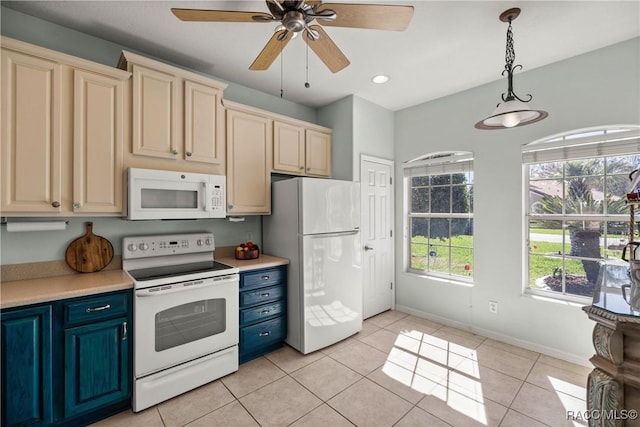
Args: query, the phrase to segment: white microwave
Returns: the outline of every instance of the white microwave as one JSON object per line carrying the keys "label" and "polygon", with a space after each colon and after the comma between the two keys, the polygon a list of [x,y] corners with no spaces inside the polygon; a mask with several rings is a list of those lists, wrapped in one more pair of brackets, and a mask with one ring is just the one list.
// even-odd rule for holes
{"label": "white microwave", "polygon": [[129,168],[128,173],[128,214],[127,219],[134,220],[226,218],[226,177],[221,175],[214,175],[149,169]]}

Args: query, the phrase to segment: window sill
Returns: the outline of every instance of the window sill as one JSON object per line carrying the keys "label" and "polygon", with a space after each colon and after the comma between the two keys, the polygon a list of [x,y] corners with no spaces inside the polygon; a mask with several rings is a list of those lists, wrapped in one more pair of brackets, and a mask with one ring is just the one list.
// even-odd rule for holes
{"label": "window sill", "polygon": [[540,291],[533,291],[526,288],[522,295],[524,297],[533,299],[545,302],[560,304],[573,307],[581,308],[586,305],[591,305],[594,298],[582,297],[570,297],[550,294],[546,292]]}
{"label": "window sill", "polygon": [[420,278],[421,279],[428,279],[437,282],[463,286],[468,287],[475,287],[473,281],[454,278],[450,278],[446,277],[433,275],[429,274],[424,274],[408,271],[404,271],[403,274],[407,276]]}

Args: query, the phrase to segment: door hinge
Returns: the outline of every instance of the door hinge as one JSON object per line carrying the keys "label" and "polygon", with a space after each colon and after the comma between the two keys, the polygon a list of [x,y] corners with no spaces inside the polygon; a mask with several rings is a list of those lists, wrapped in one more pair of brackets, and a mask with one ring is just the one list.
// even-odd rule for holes
{"label": "door hinge", "polygon": [[392,185],[392,177],[390,177],[390,185]]}
{"label": "door hinge", "polygon": [[390,230],[390,237],[393,237],[392,232],[392,230]]}
{"label": "door hinge", "polygon": [[394,283],[390,282],[390,289],[393,290],[393,284]]}

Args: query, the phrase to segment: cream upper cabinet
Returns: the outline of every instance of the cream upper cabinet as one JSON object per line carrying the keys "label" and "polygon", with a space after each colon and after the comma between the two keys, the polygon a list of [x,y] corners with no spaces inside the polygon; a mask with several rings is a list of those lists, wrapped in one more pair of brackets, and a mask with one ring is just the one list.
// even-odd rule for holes
{"label": "cream upper cabinet", "polygon": [[222,107],[222,91],[213,87],[189,80],[184,80],[184,115],[185,139],[184,143],[185,149],[185,160],[190,161],[208,163],[215,165],[224,165],[225,161],[224,157],[225,153],[224,115]]}
{"label": "cream upper cabinet", "polygon": [[4,216],[56,215],[123,215],[124,88],[130,73],[15,40],[2,37],[2,165],[1,208]]}
{"label": "cream upper cabinet", "polygon": [[179,128],[178,93],[178,79],[174,76],[135,63],[132,68],[132,87],[133,91],[132,124],[133,133],[132,142],[132,154],[172,159],[176,158],[180,154],[178,150]]}
{"label": "cream upper cabinet", "polygon": [[273,171],[288,174],[328,177],[331,172],[331,135],[329,130],[322,127],[322,131],[308,128],[312,125],[306,125],[302,123],[292,123],[280,121],[274,121],[274,130]]}
{"label": "cream upper cabinet", "polygon": [[198,74],[128,52],[123,51],[118,66],[132,72],[131,97],[132,120],[131,125],[131,150],[125,151],[125,166],[216,174],[225,174],[225,138],[224,129],[225,123],[222,99],[223,91],[226,85]]}
{"label": "cream upper cabinet", "polygon": [[124,80],[84,70],[74,70],[73,171],[73,210],[77,213],[123,213],[123,163],[124,129]]}
{"label": "cream upper cabinet", "polygon": [[1,207],[3,214],[14,212],[27,212],[58,213],[61,209],[61,145],[62,141],[61,100],[61,65],[53,61],[39,58],[3,48],[1,54],[2,73],[1,80],[2,99],[1,110],[2,140],[1,144],[2,162],[2,198]]}
{"label": "cream upper cabinet", "polygon": [[246,107],[225,101],[226,108],[227,156],[227,214],[231,216],[235,215],[270,214],[271,208],[271,183],[270,176],[272,160],[272,152],[273,120],[257,113]]}
{"label": "cream upper cabinet", "polygon": [[305,128],[301,126],[291,124],[278,121],[274,121],[274,136],[273,167],[274,171],[286,172],[296,174],[303,174],[305,170]]}
{"label": "cream upper cabinet", "polygon": [[305,171],[307,175],[322,176],[330,176],[331,172],[331,135],[327,133],[321,132],[315,130],[307,129],[306,132],[306,145],[305,143],[306,154]]}

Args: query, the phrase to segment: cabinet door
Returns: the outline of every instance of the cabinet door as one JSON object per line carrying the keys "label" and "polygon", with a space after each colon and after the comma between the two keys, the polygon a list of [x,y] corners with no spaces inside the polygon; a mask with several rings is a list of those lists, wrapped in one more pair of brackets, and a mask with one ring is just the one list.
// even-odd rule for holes
{"label": "cabinet door", "polygon": [[51,213],[60,212],[61,198],[61,66],[54,62],[2,49],[1,56],[2,67],[1,84],[2,97],[1,106],[1,134],[2,176],[0,209],[4,212]]}
{"label": "cabinet door", "polygon": [[244,112],[227,109],[227,213],[231,215],[244,214],[269,214],[271,198],[270,183],[270,174],[272,162],[272,120],[264,117]]}
{"label": "cabinet door", "polygon": [[185,118],[184,122],[185,130],[185,160],[212,164],[218,166],[212,173],[224,174],[224,144],[224,115],[221,102],[222,91],[196,82],[185,80],[184,85],[184,108]]}
{"label": "cabinet door", "polygon": [[133,154],[164,158],[178,158],[179,154],[178,150],[180,134],[179,132],[180,122],[179,116],[181,109],[179,108],[178,79],[173,75],[150,69],[140,65],[133,64],[133,115],[132,119],[133,133],[133,145],[132,150]]}
{"label": "cabinet door", "polygon": [[331,172],[331,135],[307,129],[306,134],[306,175],[330,176]]}
{"label": "cabinet door", "polygon": [[274,136],[273,167],[274,171],[278,171],[297,174],[304,174],[305,170],[305,130],[303,127],[276,121],[274,124]]}
{"label": "cabinet door", "polygon": [[74,70],[74,129],[73,210],[77,213],[122,213],[123,208],[122,203],[123,150],[124,132],[123,128],[124,114],[124,81],[115,78],[80,70]]}
{"label": "cabinet door", "polygon": [[50,425],[53,421],[52,398],[52,358],[51,329],[51,305],[2,313],[1,318],[1,340],[2,344],[1,355],[1,390],[2,426],[31,425],[29,426]]}
{"label": "cabinet door", "polygon": [[126,399],[130,396],[130,382],[128,325],[125,319],[121,318],[68,329],[64,331],[65,341],[65,389],[64,393],[65,407],[65,417],[70,417],[80,413]]}

